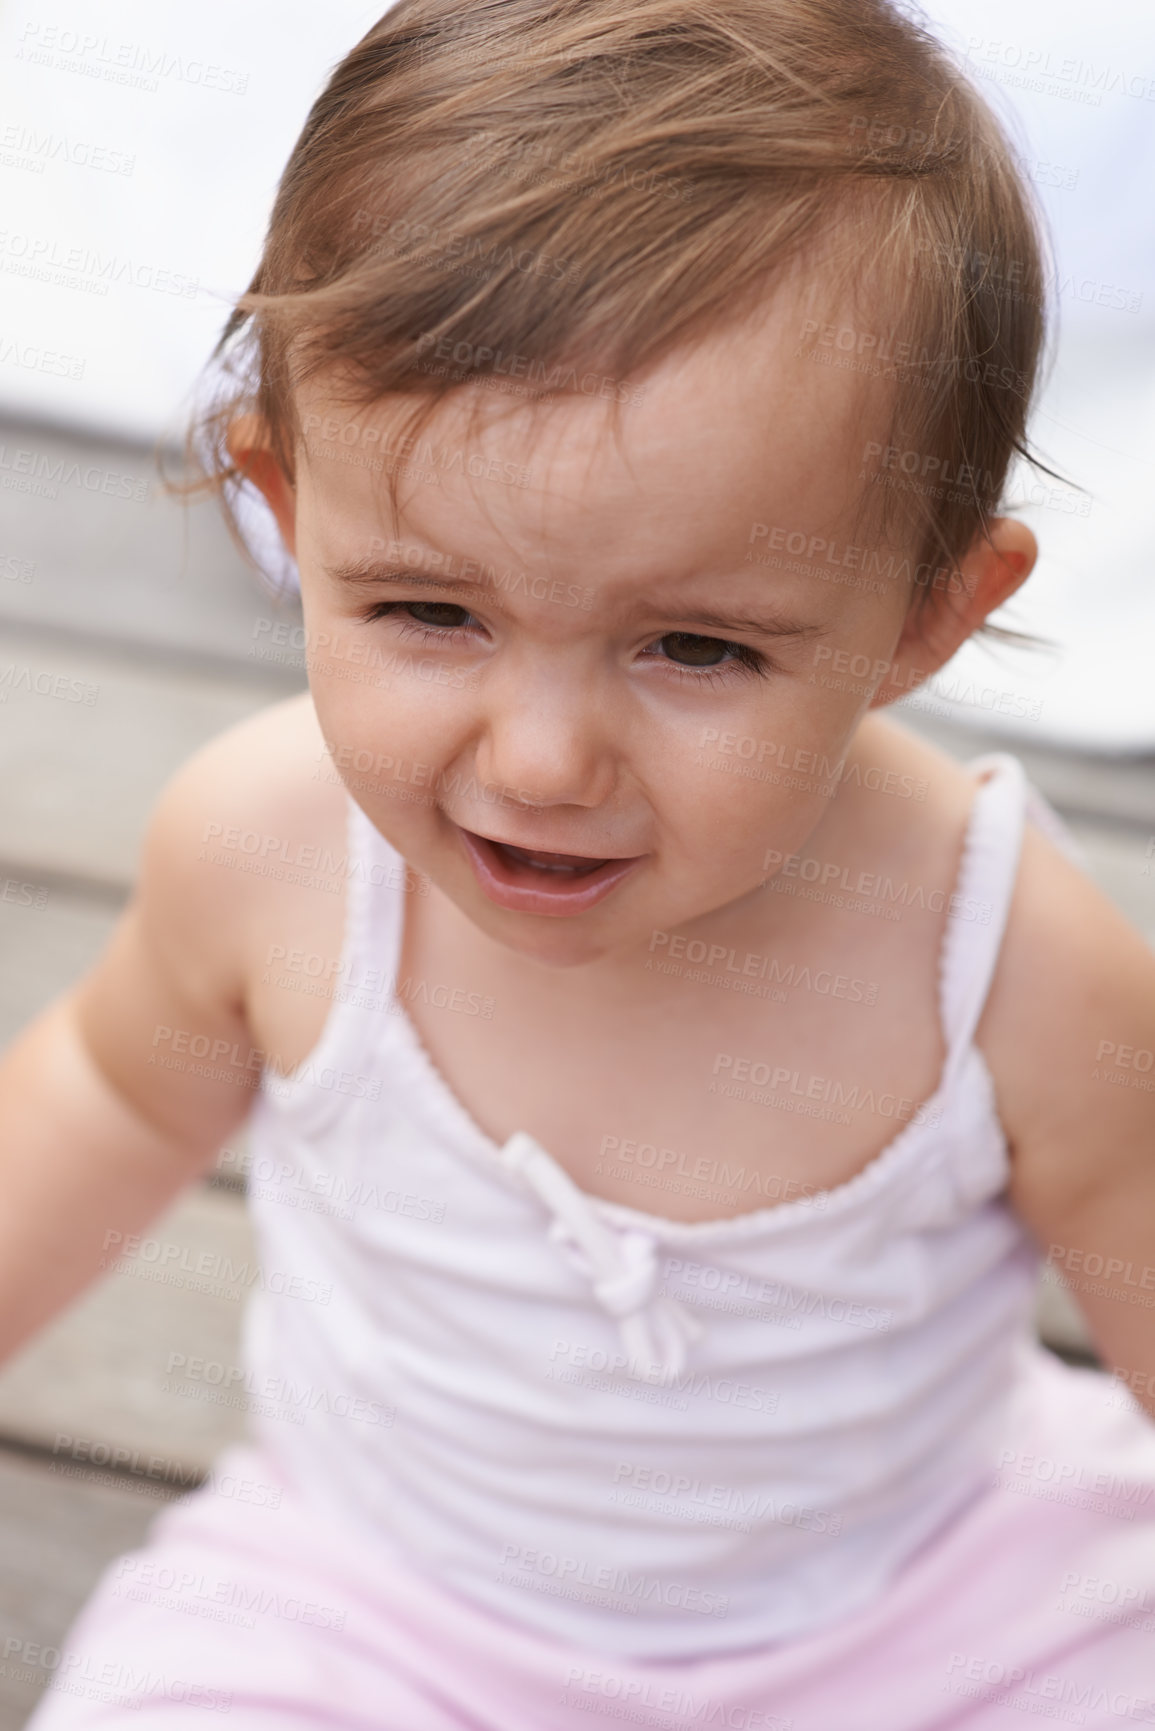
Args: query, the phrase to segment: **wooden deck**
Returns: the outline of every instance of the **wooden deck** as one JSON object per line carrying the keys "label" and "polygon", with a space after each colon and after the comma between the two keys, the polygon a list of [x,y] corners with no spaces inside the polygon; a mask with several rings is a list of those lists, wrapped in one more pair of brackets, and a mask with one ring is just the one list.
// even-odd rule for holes
{"label": "wooden deck", "polygon": [[[0,894],[0,1038],[5,1040],[95,956],[131,884],[142,826],[160,785],[193,748],[235,720],[305,685],[301,669],[262,661],[252,651],[269,634],[264,622],[296,616],[265,598],[208,505],[185,511],[160,494],[151,457],[135,449],[21,425],[0,425],[0,446],[66,460],[65,474],[127,475],[149,483],[147,502],[118,499],[81,480],[61,480],[54,497],[5,489],[0,556],[0,682],[9,665],[81,682],[56,689],[97,693],[92,703],[42,695],[13,680],[0,710],[0,880],[19,887]],[[243,1412],[180,1394],[169,1371],[171,1356],[182,1351],[235,1363],[242,1292],[222,1279],[218,1289],[155,1279],[156,1270],[142,1262],[109,1276],[0,1374],[0,1731],[22,1725],[47,1677],[42,1650],[58,1641],[105,1562],[138,1542],[155,1512],[243,1430]],[[1155,761],[1111,762],[1016,746],[1038,784],[1071,822],[1097,880],[1155,942]],[[185,1197],[150,1233],[168,1246],[218,1252],[234,1270],[253,1262],[243,1195],[220,1178]],[[1087,1350],[1081,1322],[1064,1294],[1054,1287],[1041,1300],[1044,1333],[1075,1356]],[[923,720],[919,728],[963,758],[1001,743]]]}

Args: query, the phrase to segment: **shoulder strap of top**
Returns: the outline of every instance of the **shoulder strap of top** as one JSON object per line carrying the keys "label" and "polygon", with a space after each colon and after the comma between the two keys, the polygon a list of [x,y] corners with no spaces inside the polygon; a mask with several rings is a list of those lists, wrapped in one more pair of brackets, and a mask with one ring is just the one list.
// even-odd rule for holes
{"label": "shoulder strap of top", "polygon": [[976,791],[956,884],[950,902],[941,959],[940,998],[943,1028],[948,1048],[947,1071],[953,1074],[964,1060],[986,1002],[1002,942],[1019,863],[1023,830],[1028,804],[1028,786],[1021,763],[1009,754],[993,753],[972,761],[967,767],[984,777]]}
{"label": "shoulder strap of top", "polygon": [[391,982],[397,971],[404,891],[416,879],[404,860],[380,832],[350,794],[349,799],[349,868],[351,876],[348,926],[350,955],[364,966],[368,961]]}
{"label": "shoulder strap of top", "polygon": [[379,1040],[381,1010],[391,1001],[395,976],[402,896],[390,891],[405,886],[405,865],[372,824],[355,800],[347,795],[344,930],[339,968],[334,980],[325,984],[333,1002],[319,1048],[328,1060],[353,1070],[366,1065]]}

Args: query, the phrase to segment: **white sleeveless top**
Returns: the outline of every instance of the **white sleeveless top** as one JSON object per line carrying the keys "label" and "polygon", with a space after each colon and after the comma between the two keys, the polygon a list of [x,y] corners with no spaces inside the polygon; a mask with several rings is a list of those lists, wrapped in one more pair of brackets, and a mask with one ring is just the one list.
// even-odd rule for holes
{"label": "white sleeveless top", "polygon": [[910,1555],[990,1486],[1011,1399],[1031,1368],[1037,1254],[1005,1200],[1009,1160],[988,1070],[972,1039],[997,959],[1030,791],[1017,760],[998,754],[970,766],[982,772],[942,952],[940,1000],[948,1054],[936,1094],[863,1171],[837,1187],[726,1219],[684,1224],[588,1195],[525,1134],[500,1147],[479,1129],[433,1066],[402,1006],[419,989],[457,1013],[483,1015],[493,1007],[444,983],[395,980],[405,897],[416,887],[403,862],[351,801],[348,922],[340,972],[326,982],[302,967],[285,981],[333,1000],[320,1043],[288,1081],[266,1071],[252,1124],[251,1204],[264,1270],[246,1319],[247,1382],[259,1436],[317,1508],[355,1529],[355,1543],[435,1576],[445,1588],[517,1622],[608,1655],[695,1658],[801,1636],[872,1601]]}

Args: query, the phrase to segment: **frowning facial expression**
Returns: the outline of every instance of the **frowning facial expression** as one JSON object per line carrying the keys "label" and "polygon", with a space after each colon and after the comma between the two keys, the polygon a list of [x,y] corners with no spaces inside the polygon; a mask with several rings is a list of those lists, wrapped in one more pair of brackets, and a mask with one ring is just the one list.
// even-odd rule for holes
{"label": "frowning facial expression", "polygon": [[[861,534],[862,452],[880,433],[886,403],[874,383],[816,367],[798,352],[795,309],[772,302],[756,328],[717,335],[654,368],[622,410],[620,440],[601,397],[563,396],[538,409],[470,387],[450,395],[404,463],[394,515],[381,465],[396,459],[397,404],[338,410],[320,389],[304,393],[294,521],[312,692],[338,771],[378,829],[489,935],[543,961],[565,966],[637,947],[657,925],[669,930],[751,894],[765,876],[765,855],[796,851],[824,814],[837,766],[887,669],[908,610],[910,580],[856,581],[847,551]],[[875,677],[831,678],[850,656]],[[483,403],[481,424],[469,430],[470,397]]]}

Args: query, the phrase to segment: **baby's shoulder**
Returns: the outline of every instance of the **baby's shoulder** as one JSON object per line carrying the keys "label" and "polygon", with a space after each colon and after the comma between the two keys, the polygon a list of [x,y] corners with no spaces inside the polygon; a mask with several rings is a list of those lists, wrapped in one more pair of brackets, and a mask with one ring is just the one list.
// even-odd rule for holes
{"label": "baby's shoulder", "polygon": [[251,858],[268,858],[292,835],[323,842],[334,825],[341,828],[346,808],[343,787],[332,774],[325,775],[327,752],[311,698],[307,693],[264,709],[212,739],[183,764],[167,785],[156,808],[160,820],[218,851],[236,852]]}
{"label": "baby's shoulder", "polygon": [[175,945],[209,955],[217,951],[244,975],[244,952],[281,902],[298,896],[308,859],[343,852],[348,796],[331,771],[310,695],[304,694],[261,711],[214,738],[187,760],[166,785],[153,811],[143,850],[139,894],[144,909]]}
{"label": "baby's shoulder", "polygon": [[1142,1133],[1150,1147],[1155,1096],[1146,1068],[1155,1064],[1155,955],[1140,933],[1052,838],[1028,822],[996,969],[977,1036],[995,1080],[1001,1111],[1014,1140],[1047,1144],[1056,1163],[1065,1144],[1077,1142],[1076,1164],[1104,1158],[1111,1137]]}
{"label": "baby's shoulder", "polygon": [[868,877],[893,878],[894,874],[922,886],[928,898],[933,887],[947,894],[955,883],[978,784],[974,772],[925,740],[876,713],[862,724],[839,772],[838,793],[823,827],[825,845],[866,866]]}
{"label": "baby's shoulder", "polygon": [[[1022,1174],[1037,1169],[1051,1188],[1080,1187],[1094,1164],[1106,1164],[1107,1153],[1152,1143],[1155,1101],[1155,959],[1150,946],[1056,840],[1028,819],[976,1040],[994,1082],[998,1111]],[[858,841],[873,858],[885,857],[898,881],[958,885],[964,842],[977,791],[976,773],[885,719],[872,717],[860,732],[853,757],[863,766],[858,779],[893,797],[858,797],[846,808]]]}

